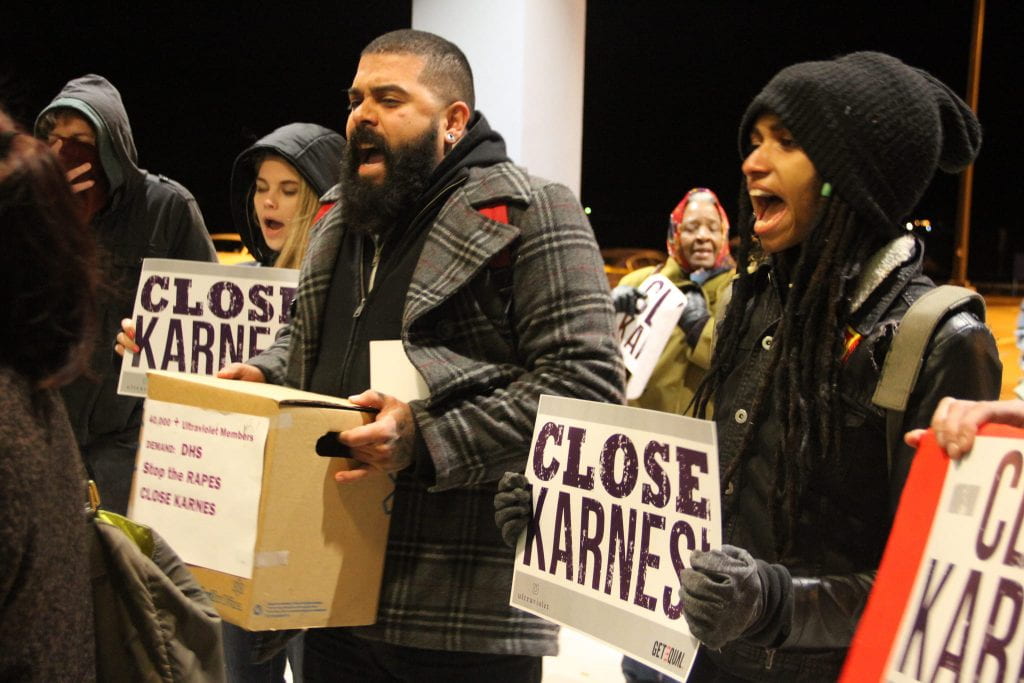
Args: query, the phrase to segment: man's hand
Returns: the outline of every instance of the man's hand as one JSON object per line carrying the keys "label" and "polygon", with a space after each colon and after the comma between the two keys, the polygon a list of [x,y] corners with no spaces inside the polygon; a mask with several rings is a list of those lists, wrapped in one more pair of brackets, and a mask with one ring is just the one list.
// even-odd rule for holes
{"label": "man's hand", "polygon": [[135,342],[135,325],[129,317],[121,320],[122,331],[117,334],[114,347],[115,351],[119,356],[123,357],[126,350],[130,350],[134,353],[138,353],[141,350]]}
{"label": "man's hand", "polygon": [[[976,402],[945,397],[938,404],[932,418],[931,427],[935,433],[938,444],[951,458],[958,459],[969,453],[973,446],[978,429],[982,424],[993,422],[1024,428],[1024,401],[1019,400],[991,401]],[[909,446],[917,448],[926,429],[917,429],[907,433],[903,439]]]}
{"label": "man's hand", "polygon": [[225,366],[217,372],[216,376],[220,378],[263,383],[267,382],[261,368],[245,363],[234,362]]}
{"label": "man's hand", "polygon": [[[78,193],[88,189],[95,185],[95,181],[91,179],[78,182],[74,181],[85,173],[92,169],[92,163],[86,162],[66,172],[66,178],[71,186],[72,193]],[[51,149],[54,154],[59,156],[59,152],[63,145],[63,140],[58,139],[51,145]]]}
{"label": "man's hand", "polygon": [[335,473],[335,480],[340,483],[356,481],[365,477],[369,472],[366,465],[387,473],[400,471],[412,464],[417,426],[408,404],[388,395],[371,390],[367,390],[360,394],[348,397],[351,402],[360,406],[379,409],[372,423],[355,427],[340,433],[338,438],[342,444],[348,446],[354,459],[363,463],[363,467]]}

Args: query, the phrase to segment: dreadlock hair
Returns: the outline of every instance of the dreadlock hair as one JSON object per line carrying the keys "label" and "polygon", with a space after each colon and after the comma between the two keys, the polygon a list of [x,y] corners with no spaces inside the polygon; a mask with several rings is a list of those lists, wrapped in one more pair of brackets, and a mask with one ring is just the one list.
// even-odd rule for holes
{"label": "dreadlock hair", "polygon": [[[877,231],[863,228],[850,206],[837,196],[823,199],[813,230],[799,247],[772,256],[776,272],[789,280],[782,284],[782,318],[773,336],[768,370],[761,378],[747,417],[751,425],[723,476],[723,487],[731,481],[744,462],[754,454],[753,435],[769,401],[776,403],[781,425],[780,436],[770,455],[775,464],[774,501],[769,510],[780,557],[785,557],[792,548],[801,501],[817,467],[827,467],[838,454],[842,420],[838,385],[844,351],[844,329],[850,301],[865,260],[886,241]],[[757,261],[759,249],[752,233],[753,218],[748,195],[743,191],[740,201],[745,220],[739,221],[740,244],[737,253],[739,275],[718,336],[713,361],[694,399],[698,417],[706,417],[711,404],[737,364],[739,343],[749,328],[755,274],[750,266]]]}

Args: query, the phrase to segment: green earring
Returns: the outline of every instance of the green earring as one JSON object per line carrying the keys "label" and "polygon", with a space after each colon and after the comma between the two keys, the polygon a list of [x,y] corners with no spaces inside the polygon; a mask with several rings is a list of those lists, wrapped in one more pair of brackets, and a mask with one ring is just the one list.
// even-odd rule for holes
{"label": "green earring", "polygon": [[823,197],[830,197],[832,193],[832,185],[828,182],[824,182],[821,188],[820,195]]}

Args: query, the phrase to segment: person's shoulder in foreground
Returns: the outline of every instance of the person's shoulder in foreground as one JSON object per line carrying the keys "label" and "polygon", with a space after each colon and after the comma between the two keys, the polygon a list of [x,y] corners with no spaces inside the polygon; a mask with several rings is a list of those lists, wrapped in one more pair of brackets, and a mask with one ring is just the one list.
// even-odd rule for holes
{"label": "person's shoulder in foreground", "polygon": [[0,291],[4,299],[0,315],[0,585],[0,680],[94,680],[93,619],[86,534],[84,473],[64,407],[55,389],[70,381],[85,368],[93,334],[97,284],[96,251],[92,233],[83,222],[59,162],[42,143],[16,129],[0,109],[0,213],[8,233],[6,248],[0,254]]}

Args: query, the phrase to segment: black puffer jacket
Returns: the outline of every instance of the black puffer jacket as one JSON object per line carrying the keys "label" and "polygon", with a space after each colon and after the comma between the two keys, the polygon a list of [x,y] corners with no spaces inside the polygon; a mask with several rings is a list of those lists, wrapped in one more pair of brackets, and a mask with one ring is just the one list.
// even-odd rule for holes
{"label": "black puffer jacket", "polygon": [[103,77],[91,74],[70,81],[40,115],[57,108],[71,108],[88,120],[97,132],[97,145],[103,170],[110,184],[110,196],[106,206],[93,217],[93,225],[105,254],[109,284],[100,303],[99,337],[90,362],[91,377],[85,376],[64,388],[62,392],[77,440],[84,447],[105,436],[133,432],[141,422],[141,398],[116,395],[121,360],[110,342],[120,329],[120,320],[131,315],[143,259],[148,257],[216,261],[216,254],[195,199],[183,186],[166,177],[152,174],[138,167],[138,157],[127,115],[118,90]]}
{"label": "black puffer jacket", "polygon": [[[899,323],[912,302],[935,285],[921,273],[922,248],[910,237],[901,237],[888,245],[864,267],[865,276],[854,299],[849,325],[863,336],[845,364],[840,383],[845,418],[840,458],[830,458],[801,504],[794,546],[789,558],[778,558],[776,530],[765,511],[772,507],[775,464],[771,455],[779,435],[778,405],[770,397],[756,426],[747,419],[756,385],[768,366],[772,337],[780,319],[781,305],[770,265],[763,265],[755,276],[756,293],[750,304],[751,323],[739,349],[738,364],[717,395],[716,417],[722,470],[734,459],[746,431],[753,428],[755,449],[724,492],[723,542],[747,549],[754,557],[785,565],[795,580],[780,621],[766,629],[777,649],[761,648],[740,639],[709,655],[719,667],[751,680],[818,681],[836,679],[873,581],[914,452],[902,443],[894,454],[891,473],[887,464],[885,411],[871,403],[883,361]],[[904,430],[927,426],[938,401],[946,394],[966,399],[995,399],[1000,390],[1001,366],[993,337],[984,324],[968,312],[956,312],[942,323],[931,342],[904,417]]]}
{"label": "black puffer jacket", "polygon": [[291,123],[276,129],[245,150],[235,159],[232,170],[230,189],[230,204],[234,225],[243,242],[259,263],[263,265],[272,265],[277,254],[268,248],[260,230],[252,216],[252,191],[257,173],[256,162],[266,154],[271,154],[281,157],[295,168],[302,177],[313,189],[317,196],[321,196],[337,182],[340,171],[340,163],[345,144],[344,138],[335,131],[313,123]]}

